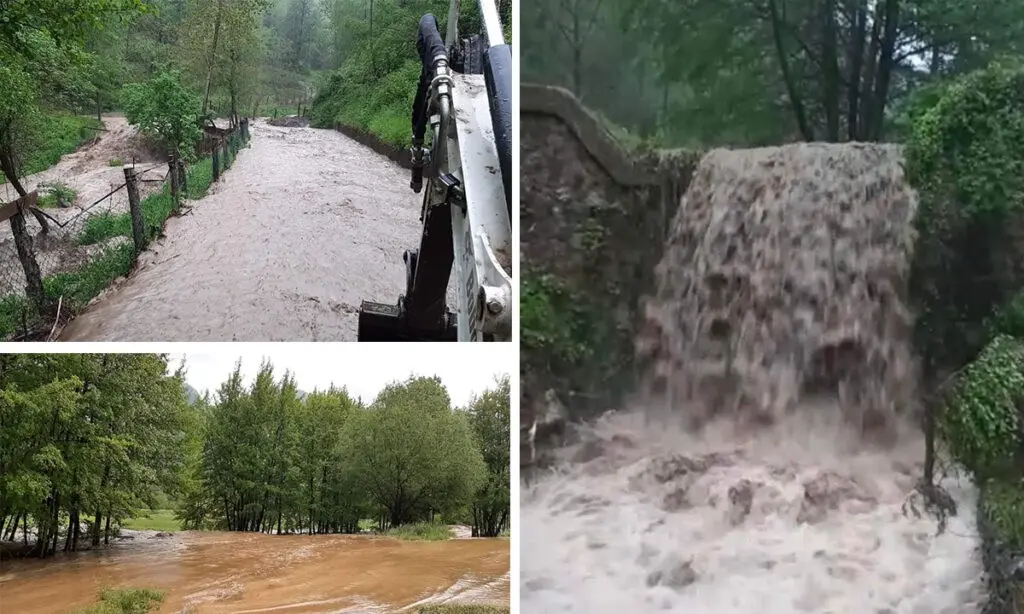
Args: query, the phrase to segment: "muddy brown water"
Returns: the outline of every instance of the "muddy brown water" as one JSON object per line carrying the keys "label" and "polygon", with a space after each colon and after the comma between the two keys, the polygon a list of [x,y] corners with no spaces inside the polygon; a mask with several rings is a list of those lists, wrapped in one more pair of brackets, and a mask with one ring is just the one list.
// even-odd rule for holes
{"label": "muddy brown water", "polygon": [[521,602],[522,611],[598,614],[657,611],[684,614],[975,614],[983,610],[986,592],[976,516],[977,488],[954,468],[940,480],[959,510],[942,531],[914,486],[923,474],[924,442],[913,420],[917,383],[910,336],[911,319],[904,302],[916,198],[904,184],[899,151],[890,146],[805,144],[777,148],[711,152],[702,160],[681,203],[645,312],[647,328],[638,340],[648,389],[625,407],[583,428],[583,443],[561,451],[562,467],[521,490],[522,543]]}
{"label": "muddy brown water", "polygon": [[64,614],[95,602],[101,588],[153,588],[165,591],[166,597],[158,613],[229,614],[285,612],[292,614],[356,612],[370,614],[415,611],[416,606],[428,603],[509,603],[510,548],[508,539],[456,539],[445,542],[414,542],[364,536],[312,536],[181,532],[165,538],[155,537],[155,532],[136,532],[134,540],[125,540],[105,550],[86,552],[49,561],[12,561],[0,565],[0,611],[4,614]]}
{"label": "muddy brown water", "polygon": [[258,120],[252,124],[252,141],[205,198],[188,204],[192,209],[187,215],[170,219],[162,237],[141,257],[137,272],[113,287],[63,332],[61,341],[355,341],[358,308],[362,299],[393,304],[405,290],[404,251],[419,246],[421,197],[409,189],[409,174],[395,163],[335,131],[306,128],[277,128]]}

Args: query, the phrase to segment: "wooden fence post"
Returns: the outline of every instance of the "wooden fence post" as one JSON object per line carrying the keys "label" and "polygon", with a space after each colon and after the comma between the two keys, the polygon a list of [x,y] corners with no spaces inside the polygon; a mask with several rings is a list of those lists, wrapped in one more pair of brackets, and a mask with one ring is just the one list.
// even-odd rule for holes
{"label": "wooden fence post", "polygon": [[188,198],[188,179],[185,162],[179,159],[178,162],[179,184],[183,200]]}
{"label": "wooden fence post", "polygon": [[217,182],[219,178],[220,174],[220,162],[219,149],[215,146],[212,153],[212,181]]}
{"label": "wooden fence post", "polygon": [[136,253],[141,253],[145,248],[145,230],[136,173],[134,167],[125,166],[124,169],[132,225],[134,245],[136,249]]}
{"label": "wooden fence post", "polygon": [[179,205],[179,194],[180,190],[179,181],[179,175],[177,171],[177,156],[172,156],[169,165],[169,171],[171,186],[171,192],[175,210],[177,210]]}

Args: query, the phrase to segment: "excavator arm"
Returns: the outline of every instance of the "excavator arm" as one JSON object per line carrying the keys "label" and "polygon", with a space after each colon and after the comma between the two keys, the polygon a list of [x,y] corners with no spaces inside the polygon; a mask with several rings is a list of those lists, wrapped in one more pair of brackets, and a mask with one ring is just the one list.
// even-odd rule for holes
{"label": "excavator arm", "polygon": [[[359,315],[358,341],[511,341],[512,332],[512,54],[503,37],[497,6],[490,0],[480,1],[484,33],[460,40],[458,30],[459,0],[452,1],[448,17],[447,40],[442,40],[436,18],[428,13],[419,20],[417,46],[423,67],[412,114],[412,178],[409,186],[424,197],[420,217],[423,230],[418,248],[405,252],[406,291],[394,305],[363,301]],[[457,310],[453,314],[446,299],[453,268]]]}

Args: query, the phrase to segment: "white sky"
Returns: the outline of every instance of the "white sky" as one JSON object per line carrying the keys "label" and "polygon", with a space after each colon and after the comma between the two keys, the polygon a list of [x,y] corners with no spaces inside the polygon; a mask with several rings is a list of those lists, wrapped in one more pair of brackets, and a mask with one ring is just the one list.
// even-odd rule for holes
{"label": "white sky", "polygon": [[329,387],[332,383],[337,387],[346,387],[352,396],[369,403],[385,385],[396,380],[403,380],[411,375],[438,376],[447,388],[454,406],[465,406],[472,396],[494,386],[494,377],[512,373],[519,360],[513,344],[420,343],[398,344],[311,344],[299,343],[277,344],[255,344],[233,343],[205,347],[203,352],[170,353],[172,370],[186,358],[186,381],[201,393],[206,390],[213,392],[229,377],[237,360],[242,357],[242,372],[247,384],[252,382],[264,357],[270,358],[275,370],[275,377],[280,378],[286,369],[293,372],[299,389],[308,392]]}

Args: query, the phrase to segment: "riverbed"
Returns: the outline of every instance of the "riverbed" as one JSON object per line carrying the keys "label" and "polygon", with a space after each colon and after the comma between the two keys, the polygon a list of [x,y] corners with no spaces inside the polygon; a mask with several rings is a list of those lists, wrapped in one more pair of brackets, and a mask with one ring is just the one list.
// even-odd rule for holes
{"label": "riverbed", "polygon": [[441,542],[403,541],[380,537],[332,535],[308,536],[213,532],[181,532],[168,535],[142,531],[125,533],[133,539],[119,540],[108,548],[42,561],[16,561],[0,564],[0,612],[24,614],[64,614],[95,602],[102,588],[151,588],[165,591],[165,599],[158,613],[229,614],[285,612],[292,614],[356,612],[370,614],[414,611],[416,606],[431,603],[472,603],[509,604],[510,548],[508,539],[455,539]]}

